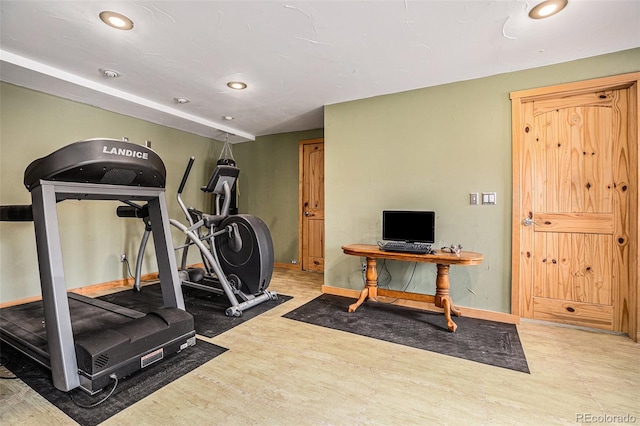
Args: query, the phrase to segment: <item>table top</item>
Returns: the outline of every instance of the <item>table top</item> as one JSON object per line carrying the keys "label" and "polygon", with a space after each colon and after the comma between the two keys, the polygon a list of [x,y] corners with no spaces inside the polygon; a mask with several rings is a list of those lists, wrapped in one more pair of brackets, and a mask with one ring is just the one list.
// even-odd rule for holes
{"label": "table top", "polygon": [[369,244],[351,244],[342,246],[344,254],[374,258],[382,258],[396,260],[433,263],[444,265],[477,265],[481,264],[484,258],[483,254],[466,251],[461,251],[460,255],[444,252],[438,249],[436,254],[421,254],[383,251],[377,245]]}

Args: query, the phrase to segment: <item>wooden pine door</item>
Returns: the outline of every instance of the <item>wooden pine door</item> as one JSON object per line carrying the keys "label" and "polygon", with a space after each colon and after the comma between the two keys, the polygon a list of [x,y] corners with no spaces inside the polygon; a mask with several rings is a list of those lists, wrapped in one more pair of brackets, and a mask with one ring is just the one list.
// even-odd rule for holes
{"label": "wooden pine door", "polygon": [[519,200],[514,205],[514,242],[518,242],[518,252],[514,254],[514,278],[519,284],[516,310],[524,317],[616,331],[628,332],[637,322],[637,277],[631,276],[637,272],[637,140],[637,136],[629,121],[637,121],[635,91],[617,87],[548,95],[520,101],[514,129],[518,170],[514,167],[514,192]]}
{"label": "wooden pine door", "polygon": [[319,139],[300,141],[301,157],[301,205],[300,209],[301,217],[301,233],[300,237],[302,257],[302,270],[324,272],[324,139]]}

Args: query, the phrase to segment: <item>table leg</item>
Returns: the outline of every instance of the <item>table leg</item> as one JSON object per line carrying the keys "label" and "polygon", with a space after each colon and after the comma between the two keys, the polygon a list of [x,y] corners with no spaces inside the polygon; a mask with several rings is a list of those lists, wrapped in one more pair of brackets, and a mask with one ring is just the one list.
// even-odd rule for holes
{"label": "table leg", "polygon": [[444,309],[444,314],[447,321],[448,330],[452,332],[456,332],[457,326],[452,320],[451,315],[452,311],[457,316],[461,316],[461,312],[454,305],[449,293],[450,284],[449,277],[449,265],[437,264],[436,292],[435,299],[435,304],[436,306]]}
{"label": "table leg", "polygon": [[353,312],[368,298],[377,301],[377,274],[376,259],[367,257],[366,260],[367,264],[366,271],[366,284],[364,289],[363,289],[357,302],[349,306],[348,311]]}

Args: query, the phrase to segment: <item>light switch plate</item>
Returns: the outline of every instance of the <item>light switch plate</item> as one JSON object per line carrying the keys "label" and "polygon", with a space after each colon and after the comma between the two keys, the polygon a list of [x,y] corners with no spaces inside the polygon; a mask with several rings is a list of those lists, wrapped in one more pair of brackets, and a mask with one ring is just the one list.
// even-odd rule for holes
{"label": "light switch plate", "polygon": [[483,192],[482,195],[482,204],[485,205],[493,205],[497,204],[496,192]]}
{"label": "light switch plate", "polygon": [[479,193],[470,193],[469,204],[472,205],[478,205],[479,203]]}

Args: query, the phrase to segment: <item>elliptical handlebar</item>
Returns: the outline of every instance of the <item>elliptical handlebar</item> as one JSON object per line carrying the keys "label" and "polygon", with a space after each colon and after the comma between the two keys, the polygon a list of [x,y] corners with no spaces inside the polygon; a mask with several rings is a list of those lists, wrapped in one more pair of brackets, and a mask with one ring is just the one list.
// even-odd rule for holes
{"label": "elliptical handlebar", "polygon": [[192,167],[195,161],[195,157],[191,156],[190,158],[184,174],[178,190],[178,194],[181,194],[185,186]]}
{"label": "elliptical handlebar", "polygon": [[188,163],[183,176],[177,192],[177,200],[179,205],[190,225],[193,226],[194,224],[188,209],[182,200],[181,194],[185,186],[192,167],[195,161],[195,157],[191,156]]}
{"label": "elliptical handlebar", "polygon": [[116,213],[118,217],[127,218],[146,218],[149,216],[148,207],[147,205],[139,207],[131,206],[117,206]]}
{"label": "elliptical handlebar", "polygon": [[225,180],[225,182],[223,182],[223,190],[224,196],[223,205],[220,211],[220,215],[225,216],[225,217],[229,215],[229,210],[231,199],[231,189],[228,184]]}

